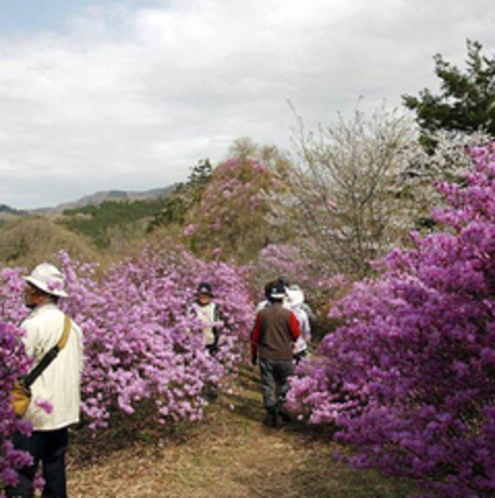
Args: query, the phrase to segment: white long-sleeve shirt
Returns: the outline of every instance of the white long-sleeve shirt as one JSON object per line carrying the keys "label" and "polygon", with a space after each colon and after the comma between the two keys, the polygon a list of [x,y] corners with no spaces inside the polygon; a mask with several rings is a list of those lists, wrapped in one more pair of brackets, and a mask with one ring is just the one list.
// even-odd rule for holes
{"label": "white long-sleeve shirt", "polygon": [[[32,398],[30,405],[24,417],[32,422],[34,430],[41,431],[56,430],[79,422],[80,410],[80,379],[83,363],[83,352],[82,331],[79,326],[71,320],[71,327],[67,343],[57,356],[31,386]],[[35,308],[20,326],[27,332],[24,341],[27,354],[34,359],[36,365],[46,353],[58,343],[63,332],[65,315],[56,305],[50,303]],[[52,406],[52,410],[49,414],[41,407],[37,405],[37,401],[46,401]]]}
{"label": "white long-sleeve shirt", "polygon": [[211,302],[206,305],[202,305],[196,302],[194,302],[191,307],[190,311],[196,315],[206,326],[202,329],[203,337],[203,342],[205,346],[215,344],[216,340],[213,324],[218,320],[218,311],[215,303]]}

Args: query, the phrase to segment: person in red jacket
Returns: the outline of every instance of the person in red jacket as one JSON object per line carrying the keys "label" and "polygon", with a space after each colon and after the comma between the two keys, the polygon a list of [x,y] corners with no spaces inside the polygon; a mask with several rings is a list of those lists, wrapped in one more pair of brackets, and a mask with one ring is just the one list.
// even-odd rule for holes
{"label": "person in red jacket", "polygon": [[251,342],[252,364],[256,364],[259,356],[260,372],[264,407],[268,414],[267,423],[271,426],[276,426],[278,422],[277,415],[284,421],[290,421],[291,417],[284,407],[285,397],[289,387],[288,382],[289,376],[293,374],[293,345],[300,335],[299,323],[293,312],[283,306],[283,301],[286,296],[285,287],[280,283],[274,283],[269,292],[270,305],[260,310],[257,315],[254,327],[251,334]]}

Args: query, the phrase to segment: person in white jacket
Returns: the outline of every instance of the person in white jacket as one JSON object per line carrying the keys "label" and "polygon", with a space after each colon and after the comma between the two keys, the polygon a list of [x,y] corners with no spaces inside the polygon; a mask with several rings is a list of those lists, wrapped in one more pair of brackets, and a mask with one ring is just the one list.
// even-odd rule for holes
{"label": "person in white jacket", "polygon": [[[72,319],[67,342],[55,358],[31,386],[32,399],[24,418],[32,422],[33,433],[29,436],[18,433],[14,435],[13,441],[16,448],[29,452],[33,459],[32,465],[19,469],[19,480],[16,488],[6,488],[6,495],[10,498],[18,497],[29,498],[34,496],[34,479],[40,462],[45,483],[42,493],[43,498],[67,498],[65,458],[68,446],[68,427],[79,422],[80,412],[80,380],[83,363],[83,335],[81,329]],[[25,305],[32,310],[20,326],[26,331],[24,342],[27,354],[34,359],[36,365],[44,355],[57,344],[63,334],[65,315],[58,307],[59,298],[67,297],[64,287],[64,277],[56,267],[47,263],[42,263],[35,268],[29,276],[24,277],[26,284],[24,296]]]}
{"label": "person in white jacket", "polygon": [[203,338],[203,342],[206,348],[211,355],[215,355],[218,351],[219,334],[218,323],[220,319],[219,311],[216,303],[212,301],[214,297],[212,287],[208,282],[201,282],[198,286],[195,300],[192,304],[189,313],[194,315],[204,324],[204,328],[202,330]]}
{"label": "person in white jacket", "polygon": [[293,350],[294,358],[295,362],[298,364],[302,357],[307,356],[308,344],[311,339],[311,328],[308,314],[304,307],[305,301],[303,292],[297,284],[293,284],[286,288],[287,297],[286,302],[287,307],[294,313],[299,323],[301,334],[297,341],[295,342]]}

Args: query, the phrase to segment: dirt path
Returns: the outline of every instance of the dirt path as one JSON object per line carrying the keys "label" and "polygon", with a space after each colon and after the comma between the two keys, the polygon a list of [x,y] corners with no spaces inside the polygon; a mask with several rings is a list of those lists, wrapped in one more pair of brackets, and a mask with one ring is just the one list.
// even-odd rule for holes
{"label": "dirt path", "polygon": [[311,498],[340,497],[395,498],[404,497],[411,489],[407,484],[389,480],[374,473],[352,471],[347,465],[338,463],[331,457],[337,446],[319,433],[294,423],[274,430],[262,425],[263,413],[256,372],[248,370],[242,374],[232,395],[221,395],[208,411],[204,422],[179,434],[157,437],[153,441],[136,443],[117,451],[111,452],[97,463],[82,465],[73,458],[69,465],[69,497],[74,498],[247,498],[255,497],[272,498]]}

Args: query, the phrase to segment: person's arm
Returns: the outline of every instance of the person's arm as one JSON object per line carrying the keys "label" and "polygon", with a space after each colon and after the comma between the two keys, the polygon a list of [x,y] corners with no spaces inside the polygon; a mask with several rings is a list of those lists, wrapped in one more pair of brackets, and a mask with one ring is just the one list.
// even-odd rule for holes
{"label": "person's arm", "polygon": [[311,327],[309,317],[307,313],[303,310],[301,310],[302,312],[300,324],[300,326],[301,336],[304,337],[305,341],[310,341],[311,339]]}
{"label": "person's arm", "polygon": [[256,319],[251,335],[251,360],[253,365],[255,365],[257,360],[257,352],[259,343],[261,328],[261,320],[260,313],[258,313]]}
{"label": "person's arm", "polygon": [[[218,347],[219,338],[220,334],[219,328],[216,326],[212,326],[212,330],[214,337],[214,341],[213,348],[216,350]],[[217,305],[214,302],[214,313],[213,311],[214,322],[218,322],[223,320],[222,319]]]}

